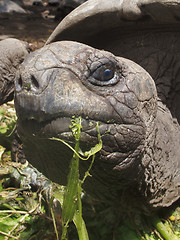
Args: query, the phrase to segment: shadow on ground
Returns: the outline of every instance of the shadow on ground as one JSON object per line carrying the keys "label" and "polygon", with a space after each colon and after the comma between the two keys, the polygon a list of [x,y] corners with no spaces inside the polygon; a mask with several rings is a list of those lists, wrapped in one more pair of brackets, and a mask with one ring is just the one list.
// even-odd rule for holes
{"label": "shadow on ground", "polygon": [[25,14],[17,13],[1,13],[0,16],[0,40],[10,37],[13,37],[22,40],[26,41],[32,44],[34,49],[42,47],[51,33],[55,28],[58,24],[58,22],[55,22],[53,17],[54,17],[52,12],[52,15],[47,15],[51,10],[48,9],[43,7],[34,6],[34,8],[27,11],[29,12]]}

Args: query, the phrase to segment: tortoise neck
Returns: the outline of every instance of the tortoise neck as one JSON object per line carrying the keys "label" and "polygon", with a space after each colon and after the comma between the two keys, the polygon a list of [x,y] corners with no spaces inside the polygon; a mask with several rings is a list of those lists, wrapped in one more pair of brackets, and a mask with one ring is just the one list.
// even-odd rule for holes
{"label": "tortoise neck", "polygon": [[168,207],[180,197],[178,192],[179,188],[178,184],[180,181],[180,132],[180,128],[178,124],[176,119],[173,118],[170,112],[164,104],[160,103],[158,105],[157,115],[155,123],[155,128],[152,133],[154,141],[149,142],[151,146],[148,146],[143,163],[145,171],[144,173],[145,191],[143,190],[148,202],[151,206],[155,208],[160,207]]}

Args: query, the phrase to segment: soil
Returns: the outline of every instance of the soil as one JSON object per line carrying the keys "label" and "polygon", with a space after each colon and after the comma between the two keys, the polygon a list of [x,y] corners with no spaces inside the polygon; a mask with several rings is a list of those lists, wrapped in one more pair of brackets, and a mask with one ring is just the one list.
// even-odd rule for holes
{"label": "soil", "polygon": [[26,41],[31,45],[32,50],[42,47],[52,32],[58,24],[58,22],[54,20],[56,14],[57,8],[58,7],[46,6],[26,6],[25,10],[28,12],[24,14],[20,13],[1,13],[0,16],[0,40],[7,39],[5,38],[11,37]]}

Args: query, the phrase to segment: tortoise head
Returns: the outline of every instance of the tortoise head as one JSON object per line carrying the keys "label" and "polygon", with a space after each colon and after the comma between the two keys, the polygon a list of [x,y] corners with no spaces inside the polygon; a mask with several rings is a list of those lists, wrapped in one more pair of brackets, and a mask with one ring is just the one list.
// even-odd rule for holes
{"label": "tortoise head", "polygon": [[[109,196],[112,188],[118,190],[128,185],[146,199],[152,207],[167,207],[179,198],[180,132],[179,125],[180,119],[179,104],[179,44],[178,40],[179,34],[180,4],[178,0],[171,1],[165,0],[128,0],[113,0],[104,2],[100,0],[91,0],[80,6],[63,19],[48,39],[47,44],[55,42],[30,55],[21,67],[20,76],[16,83],[16,107],[19,119],[18,130],[27,149],[26,154],[28,160],[48,177],[57,182],[63,184],[68,172],[68,149],[45,139],[54,136],[73,142],[73,138],[69,128],[71,116],[81,116],[83,127],[81,137],[81,146],[88,148],[97,143],[96,122],[100,122],[99,127],[103,143],[103,147],[95,161],[91,172],[93,177],[89,180],[88,187],[94,193]],[[64,40],[78,41],[94,47],[92,48],[85,45],[71,42],[56,42]],[[84,161],[81,165],[81,169],[87,170],[87,165]],[[133,60],[134,62],[113,55],[111,53]],[[104,49],[112,53],[93,49],[95,48]],[[148,74],[144,69],[154,78],[154,82]],[[133,62],[140,64],[143,69]],[[131,204],[133,200],[129,197]]]}
{"label": "tortoise head", "polygon": [[[38,143],[40,144],[41,139],[47,139],[51,137],[57,137],[69,141],[73,141],[73,136],[69,128],[71,122],[72,116],[82,116],[82,131],[80,144],[89,148],[97,142],[96,122],[99,122],[99,128],[101,136],[103,142],[103,146],[99,154],[99,160],[95,164],[94,171],[97,176],[106,179],[113,179],[114,176],[119,179],[125,179],[127,183],[139,177],[141,170],[141,161],[145,147],[145,143],[153,131],[154,125],[154,120],[157,108],[156,104],[157,100],[156,90],[154,82],[148,73],[138,65],[131,61],[123,58],[117,57],[108,52],[98,50],[83,44],[69,41],[64,41],[50,44],[35,52],[29,55],[21,66],[20,70],[20,74],[16,82],[16,93],[15,102],[18,119],[18,127],[20,135],[26,136],[25,138],[38,139]],[[51,179],[57,181],[54,177],[57,174],[50,172],[50,167],[47,174]],[[56,167],[58,161],[66,161],[66,159],[56,160]]]}

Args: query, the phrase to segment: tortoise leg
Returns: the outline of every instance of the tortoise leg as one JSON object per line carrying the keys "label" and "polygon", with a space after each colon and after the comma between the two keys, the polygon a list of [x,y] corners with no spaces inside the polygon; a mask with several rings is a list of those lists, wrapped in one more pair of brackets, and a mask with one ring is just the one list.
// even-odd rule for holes
{"label": "tortoise leg", "polygon": [[16,76],[17,70],[19,66],[28,54],[29,52],[29,47],[27,43],[13,38],[11,38],[0,41],[0,105],[1,105],[6,102],[12,100],[14,95],[14,81]]}

